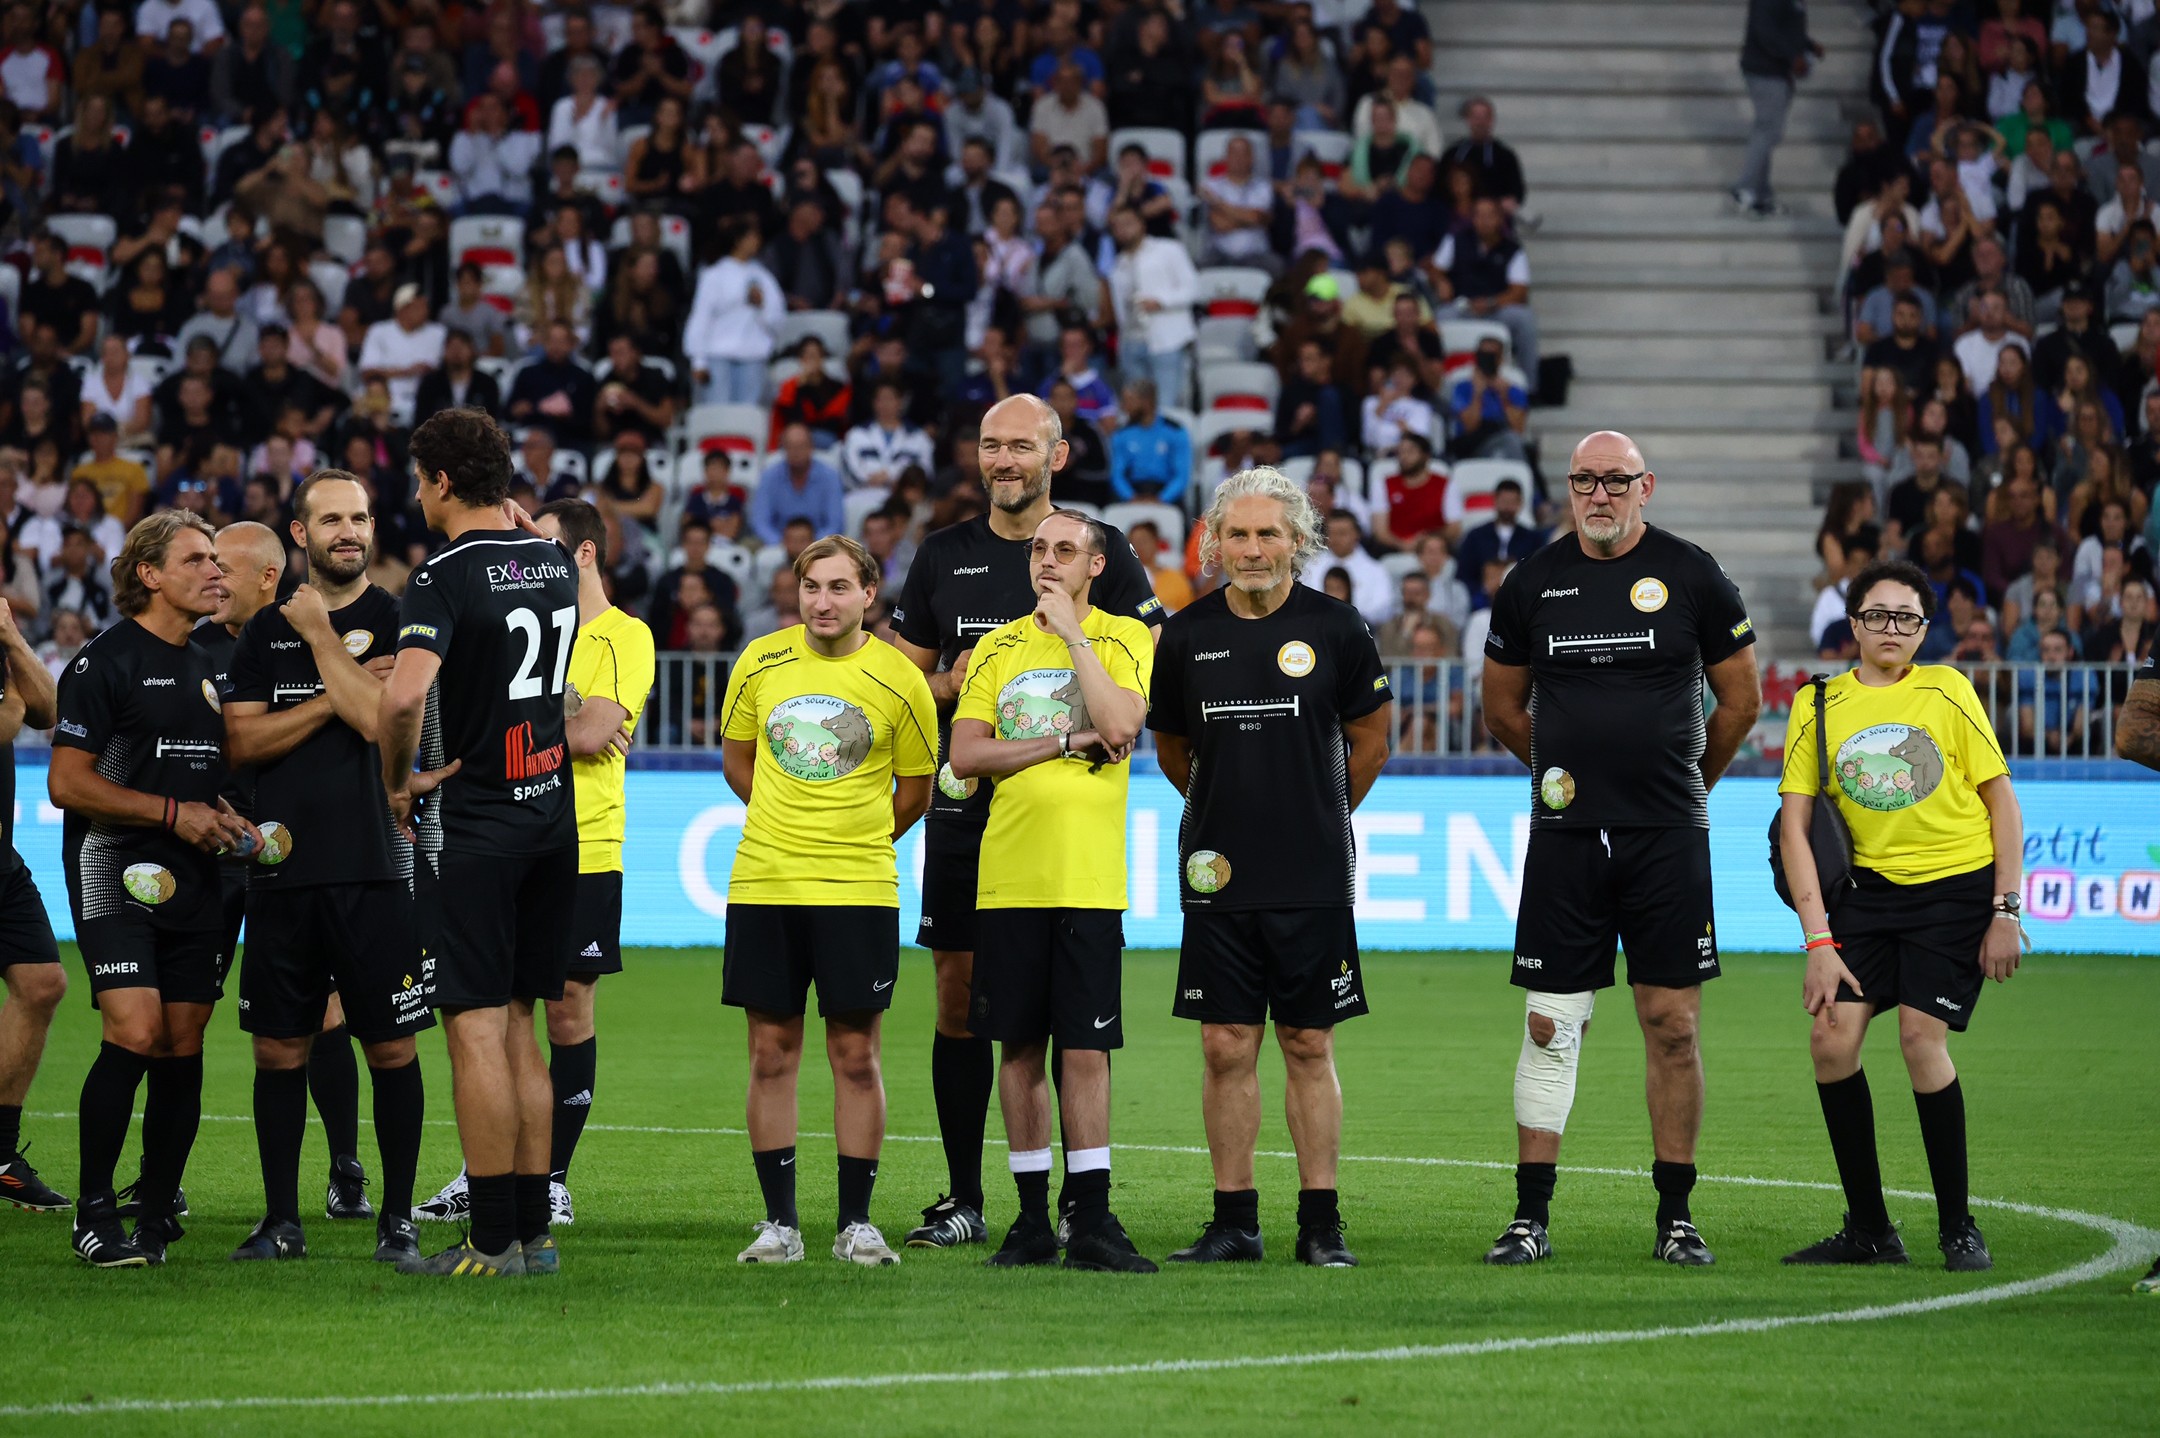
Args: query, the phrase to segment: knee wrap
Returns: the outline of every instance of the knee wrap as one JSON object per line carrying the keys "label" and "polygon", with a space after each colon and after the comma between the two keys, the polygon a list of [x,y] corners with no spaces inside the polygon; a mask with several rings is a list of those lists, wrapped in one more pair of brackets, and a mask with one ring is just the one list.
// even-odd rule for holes
{"label": "knee wrap", "polygon": [[[1521,1127],[1562,1134],[1573,1102],[1582,1033],[1593,1012],[1594,993],[1557,994],[1531,992],[1527,996],[1526,1028],[1515,1078],[1514,1095],[1516,1120]],[[1527,1013],[1545,1015],[1555,1026],[1550,1044],[1540,1046],[1528,1035]]]}

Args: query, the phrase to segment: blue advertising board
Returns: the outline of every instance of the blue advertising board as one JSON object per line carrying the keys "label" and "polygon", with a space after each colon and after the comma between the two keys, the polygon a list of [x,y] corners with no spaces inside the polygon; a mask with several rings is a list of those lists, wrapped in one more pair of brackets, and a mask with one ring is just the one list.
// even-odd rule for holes
{"label": "blue advertising board", "polygon": [[[1520,777],[1388,775],[1382,777],[1353,819],[1359,851],[1356,916],[1361,944],[1374,949],[1509,949],[1521,890],[1521,861],[1528,834],[1528,786]],[[2025,819],[2026,906],[2033,943],[2041,950],[2160,954],[2160,786],[2029,779],[2018,786]],[[729,869],[744,813],[717,771],[631,772],[623,940],[632,945],[716,946],[721,942]],[[1726,952],[1796,949],[1799,929],[1770,884],[1764,833],[1777,802],[1772,779],[1732,777],[1712,793],[1712,844],[1719,942]],[[1132,776],[1128,837],[1130,892],[1124,935],[1133,947],[1175,947],[1179,938],[1176,838],[1181,800],[1151,766]],[[44,802],[44,768],[25,764],[18,770],[18,847],[39,878],[58,934],[71,935],[59,865],[60,815]],[[902,934],[913,936],[918,903],[923,841],[920,825],[900,845]]]}

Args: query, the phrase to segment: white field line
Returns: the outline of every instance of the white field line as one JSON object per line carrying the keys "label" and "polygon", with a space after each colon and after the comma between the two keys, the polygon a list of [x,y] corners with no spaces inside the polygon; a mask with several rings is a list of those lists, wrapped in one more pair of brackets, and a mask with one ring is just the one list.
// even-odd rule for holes
{"label": "white field line", "polygon": [[[1178,1375],[1366,1363],[1387,1364],[1690,1338],[1756,1334],[1795,1328],[1867,1322],[1973,1307],[2061,1289],[2141,1265],[2160,1242],[2160,1234],[2108,1215],[1977,1197],[1972,1205],[2085,1227],[2113,1239],[2111,1249],[2082,1263],[2039,1277],[1920,1299],[1825,1312],[1722,1320],[1682,1326],[1597,1330],[1378,1348],[1159,1360],[1140,1363],[916,1372],[728,1382],[690,1381],[561,1389],[369,1394],[132,1399],[0,1406],[0,1417],[15,1418],[216,1412],[424,1408],[506,1402],[530,1403],[689,1397],[703,1398]],[[1343,1161],[1506,1170],[1514,1166],[1500,1161],[1346,1154]],[[1747,1176],[1702,1175],[1703,1182],[1836,1192],[1836,1184]],[[588,1130],[733,1137],[740,1129],[588,1125]],[[1205,1154],[1204,1146],[1116,1145],[1137,1152]],[[1638,1178],[1644,1170],[1564,1166],[1563,1172]],[[1887,1189],[1888,1196],[1931,1201],[1932,1194]],[[894,1142],[936,1142],[931,1137],[887,1135]],[[205,1116],[205,1122],[252,1122],[239,1116]],[[1262,1153],[1260,1157],[1293,1158],[1291,1153]],[[38,1117],[73,1118],[73,1114],[45,1114]]]}

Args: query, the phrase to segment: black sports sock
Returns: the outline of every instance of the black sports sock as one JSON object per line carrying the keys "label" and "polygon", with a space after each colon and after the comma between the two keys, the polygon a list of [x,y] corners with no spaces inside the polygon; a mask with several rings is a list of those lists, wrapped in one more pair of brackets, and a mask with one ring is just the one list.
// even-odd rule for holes
{"label": "black sports sock", "polygon": [[591,1110],[596,1072],[596,1036],[578,1043],[551,1047],[550,1070],[554,1094],[550,1171],[557,1181],[565,1180]]}
{"label": "black sports sock", "polygon": [[114,1175],[132,1121],[135,1098],[147,1070],[147,1058],[106,1041],[102,1045],[84,1081],[79,1101],[79,1193],[84,1201],[112,1192]]}
{"label": "black sports sock", "polygon": [[1067,1172],[1065,1188],[1072,1201],[1072,1231],[1076,1236],[1095,1232],[1106,1224],[1110,1216],[1109,1203],[1110,1173],[1106,1168],[1075,1173]]}
{"label": "black sports sock", "polygon": [[550,1177],[546,1174],[521,1174],[515,1174],[513,1188],[515,1229],[520,1242],[532,1243],[547,1233],[550,1225]]}
{"label": "black sports sock", "polygon": [[796,1148],[791,1145],[786,1147],[752,1152],[752,1158],[765,1204],[767,1220],[791,1228],[800,1228],[796,1199]]}
{"label": "black sports sock", "polygon": [[1519,1162],[1514,1173],[1517,1193],[1516,1219],[1532,1221],[1550,1227],[1550,1203],[1556,1187],[1557,1167],[1554,1163]]}
{"label": "black sports sock", "polygon": [[1830,1083],[1817,1082],[1819,1100],[1845,1196],[1850,1226],[1871,1236],[1885,1234],[1892,1228],[1884,1200],[1871,1091],[1863,1068],[1846,1079]]}
{"label": "black sports sock", "polygon": [[307,1067],[308,1086],[325,1131],[327,1144],[332,1157],[357,1157],[358,1133],[358,1072],[348,1028],[343,1024],[319,1034],[313,1042]]}
{"label": "black sports sock", "polygon": [[1213,1195],[1215,1224],[1250,1233],[1259,1231],[1259,1197],[1256,1189],[1229,1191],[1217,1189]]}
{"label": "black sports sock", "polygon": [[1659,1196],[1656,1221],[1660,1228],[1676,1221],[1692,1222],[1689,1199],[1697,1178],[1696,1165],[1654,1160],[1652,1168],[1653,1185]]}
{"label": "black sports sock", "polygon": [[1023,1218],[1032,1217],[1047,1224],[1049,1213],[1048,1182],[1049,1176],[1047,1170],[1017,1172],[1013,1175],[1018,1193],[1020,1213]]}
{"label": "black sports sock", "polygon": [[143,1173],[139,1195],[145,1216],[169,1216],[200,1124],[203,1058],[200,1053],[162,1058],[148,1061],[143,1123]]}
{"label": "black sports sock", "polygon": [[379,1215],[388,1218],[409,1219],[424,1122],[424,1085],[420,1063],[416,1059],[398,1068],[371,1068],[372,1109],[381,1166]]}
{"label": "black sports sock", "polygon": [[470,1209],[469,1241],[481,1254],[500,1255],[517,1239],[517,1176],[509,1172],[498,1175],[482,1176],[467,1174]]}
{"label": "black sports sock", "polygon": [[838,1160],[838,1218],[836,1233],[854,1222],[868,1222],[871,1198],[877,1174],[878,1159],[839,1155]]}
{"label": "black sports sock", "polygon": [[1341,1228],[1338,1190],[1332,1189],[1301,1189],[1298,1198],[1297,1222],[1300,1229],[1315,1228]]}
{"label": "black sports sock", "polygon": [[297,1223],[300,1219],[298,1200],[298,1169],[305,1129],[308,1094],[306,1069],[298,1067],[287,1069],[258,1069],[254,1075],[253,1110],[267,1217]]}
{"label": "black sports sock", "polygon": [[982,1176],[982,1164],[988,1106],[994,1091],[996,1064],[992,1041],[975,1037],[955,1038],[939,1032],[934,1036],[931,1069],[934,1100],[948,1174],[948,1190],[955,1201],[981,1211],[985,1204]]}
{"label": "black sports sock", "polygon": [[1946,1088],[1927,1094],[1915,1093],[1914,1098],[1938,1207],[1940,1228],[1946,1233],[1968,1221],[1968,1161],[1965,1111],[1960,1080],[1954,1078]]}
{"label": "black sports sock", "polygon": [[19,1151],[22,1108],[18,1105],[0,1105],[0,1154],[13,1154]]}

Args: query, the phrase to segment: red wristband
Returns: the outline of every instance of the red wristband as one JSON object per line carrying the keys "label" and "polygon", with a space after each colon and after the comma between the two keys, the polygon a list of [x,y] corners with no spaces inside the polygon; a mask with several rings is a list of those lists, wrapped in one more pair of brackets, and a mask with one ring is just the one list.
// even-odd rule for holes
{"label": "red wristband", "polygon": [[1829,937],[1822,937],[1804,945],[1803,953],[1819,948],[1827,947],[1835,950],[1842,950],[1842,944]]}

